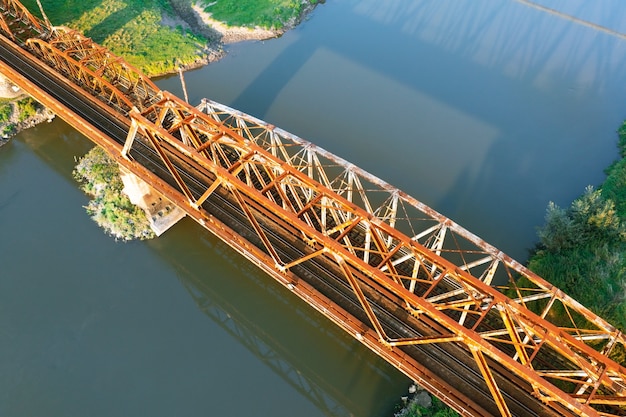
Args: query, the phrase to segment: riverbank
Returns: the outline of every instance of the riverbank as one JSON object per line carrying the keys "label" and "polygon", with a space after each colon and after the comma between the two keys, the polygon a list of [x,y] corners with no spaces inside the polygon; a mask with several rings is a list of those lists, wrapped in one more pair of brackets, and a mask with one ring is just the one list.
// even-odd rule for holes
{"label": "riverbank", "polygon": [[13,136],[22,130],[32,127],[40,123],[50,121],[56,116],[50,110],[44,107],[30,97],[23,95],[19,95],[16,97],[8,99],[0,97],[0,146],[4,145]]}
{"label": "riverbank", "polygon": [[[321,1],[315,0],[258,0],[245,2],[233,0],[221,0],[214,16],[215,2],[187,0],[104,0],[96,7],[90,2],[77,4],[69,10],[62,2],[44,2],[43,7],[53,25],[70,27],[77,30],[117,55],[122,57],[145,74],[151,77],[177,72],[180,67],[187,69],[196,68],[221,59],[225,54],[224,46],[231,43],[252,40],[263,40],[277,37],[296,26],[308,16]],[[262,8],[270,10],[269,18],[264,14],[258,16],[249,13],[248,19],[240,19],[241,10],[247,9],[256,10]],[[35,14],[40,14],[35,0],[23,0],[24,5]]]}
{"label": "riverbank", "polygon": [[[568,208],[562,208],[551,202],[547,208],[545,224],[539,231],[539,242],[528,262],[528,268],[556,286],[622,331],[626,331],[626,247],[626,122],[617,130],[618,146],[621,158],[613,163],[605,170],[606,178],[598,187],[589,186]],[[626,353],[614,349],[613,359],[622,364],[626,363]],[[568,323],[571,319],[564,311],[562,317],[553,318]]]}

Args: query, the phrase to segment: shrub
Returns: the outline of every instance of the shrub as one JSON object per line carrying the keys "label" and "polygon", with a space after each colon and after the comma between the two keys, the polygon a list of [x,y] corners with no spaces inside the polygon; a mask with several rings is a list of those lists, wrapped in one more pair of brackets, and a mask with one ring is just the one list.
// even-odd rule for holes
{"label": "shrub", "polygon": [[33,98],[29,97],[17,101],[18,121],[22,122],[26,120],[31,117],[35,116],[37,112],[37,108],[38,104]]}
{"label": "shrub", "polygon": [[97,224],[113,237],[126,241],[136,239],[146,239],[154,237],[150,224],[143,210],[132,204],[126,195],[122,193],[123,187],[117,163],[109,157],[102,148],[95,147],[82,158],[81,158],[73,173],[74,177],[83,184],[82,188],[85,192],[93,197],[86,207],[87,212]]}
{"label": "shrub", "polygon": [[13,108],[11,104],[9,103],[4,103],[0,104],[0,123],[5,123],[9,122],[10,119],[13,112]]}
{"label": "shrub", "polygon": [[[552,202],[548,206],[545,225],[538,232],[540,240],[537,251],[529,261],[529,268],[608,321],[622,330],[626,329],[626,240],[626,226],[620,215],[612,198],[608,198],[604,195],[619,196],[623,194],[612,192],[606,192],[604,187],[598,190],[588,187],[582,196],[575,200],[568,209],[561,209]],[[562,320],[568,322],[564,310]],[[555,321],[559,322],[559,317],[552,317]],[[555,309],[555,314],[559,316],[559,310]],[[616,189],[620,188],[612,185]]]}

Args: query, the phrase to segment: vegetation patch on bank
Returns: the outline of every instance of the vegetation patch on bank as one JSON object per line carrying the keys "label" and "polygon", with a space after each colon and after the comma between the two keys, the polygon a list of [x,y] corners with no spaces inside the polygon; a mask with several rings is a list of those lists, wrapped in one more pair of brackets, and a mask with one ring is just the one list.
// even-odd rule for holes
{"label": "vegetation patch on bank", "polygon": [[250,28],[259,27],[267,29],[283,29],[294,25],[307,9],[317,4],[319,0],[257,0],[221,1],[202,0],[204,7],[204,11],[211,14],[212,18],[231,26],[252,27]]}
{"label": "vegetation patch on bank", "polygon": [[[175,71],[180,66],[194,66],[206,59],[209,53],[207,38],[194,33],[177,17],[173,8],[167,0],[87,0],[83,1],[69,0],[62,1],[50,0],[41,0],[43,8],[53,25],[70,27],[79,31],[126,60],[149,76],[157,75]],[[36,14],[40,14],[35,0],[24,0],[23,3]],[[169,26],[162,24],[164,19],[177,23]]]}
{"label": "vegetation patch on bank", "polygon": [[93,198],[85,208],[87,212],[95,222],[114,238],[125,241],[137,239],[149,239],[155,236],[144,211],[140,208],[134,205],[122,191],[124,187],[121,179],[118,164],[101,148],[96,146],[83,157],[79,161],[73,173],[75,179],[82,184],[82,189]]}
{"label": "vegetation patch on bank", "polygon": [[[618,129],[619,147],[621,158],[606,169],[607,178],[598,188],[590,187],[567,208],[561,208],[552,202],[548,205],[545,224],[538,231],[540,241],[529,259],[528,268],[559,288],[622,331],[626,331],[626,122]],[[551,319],[558,323],[568,324],[570,319],[565,311],[555,310]],[[626,363],[626,353],[616,349],[611,357],[619,363]]]}
{"label": "vegetation patch on bank", "polygon": [[409,395],[402,397],[402,404],[397,405],[397,410],[392,417],[459,417],[458,413],[449,407],[437,398],[431,395],[416,383],[409,387]]}
{"label": "vegetation patch on bank", "polygon": [[432,404],[430,407],[426,407],[414,401],[410,401],[400,412],[394,414],[394,417],[457,417],[460,415],[435,397],[432,397]]}
{"label": "vegetation patch on bank", "polygon": [[[198,66],[223,56],[221,35],[193,9],[205,9],[213,19],[229,26],[242,26],[248,28],[288,29],[298,23],[305,13],[312,9],[320,0],[222,0],[218,1],[196,0],[51,0],[41,0],[44,11],[53,25],[70,27],[81,32],[138,68],[149,77],[174,72],[180,67],[189,68]],[[23,0],[23,4],[36,15],[41,15],[36,0]],[[248,33],[251,39],[256,39],[258,35],[249,31],[237,39],[243,41]]]}
{"label": "vegetation patch on bank", "polygon": [[42,121],[49,120],[54,117],[52,113],[47,110],[31,97],[24,97],[16,99],[6,99],[0,98],[0,138],[7,138],[13,135],[23,128],[30,127]]}

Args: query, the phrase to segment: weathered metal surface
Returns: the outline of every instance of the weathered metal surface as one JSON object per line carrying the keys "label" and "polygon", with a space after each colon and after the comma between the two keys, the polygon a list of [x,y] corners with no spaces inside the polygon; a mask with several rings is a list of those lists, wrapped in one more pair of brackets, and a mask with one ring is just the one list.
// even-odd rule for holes
{"label": "weathered metal surface", "polygon": [[143,109],[151,104],[158,98],[159,90],[149,78],[122,59],[114,55],[105,48],[95,43],[78,32],[64,27],[54,27],[54,31],[46,39],[32,38],[25,41],[25,45],[28,49],[53,68],[84,88],[124,116],[134,108]]}
{"label": "weathered metal surface", "polygon": [[[163,99],[142,113],[132,111],[131,116],[138,135],[148,137],[155,148],[167,149],[191,159],[215,175],[220,185],[230,189],[245,212],[250,204],[266,207],[281,221],[294,226],[315,251],[305,257],[323,257],[336,263],[344,273],[368,317],[380,344],[384,346],[436,343],[453,340],[466,346],[473,353],[491,391],[499,392],[489,368],[488,357],[530,382],[536,395],[548,402],[555,401],[580,414],[594,415],[595,411],[590,405],[605,401],[610,396],[615,405],[625,405],[625,369],[587,343],[603,339],[611,343],[624,343],[623,336],[607,323],[536,276],[442,216],[418,203],[411,206],[422,210],[419,216],[407,216],[407,198],[384,183],[384,190],[391,193],[386,203],[373,210],[368,193],[350,165],[339,185],[332,189],[313,178],[314,173],[328,185],[336,184],[336,178],[323,171],[318,156],[310,154],[311,146],[302,147],[303,153],[296,153],[279,142],[271,129],[255,130],[241,118],[235,123],[227,123],[220,117],[206,117],[171,94],[164,92]],[[426,337],[394,338],[387,336],[361,286],[380,287],[395,295],[412,315],[429,317],[448,331]],[[546,298],[547,293],[552,301],[545,306],[552,308],[555,300],[581,316],[589,319],[588,326],[600,324],[600,328],[588,330],[580,326],[561,327],[545,319],[549,308],[536,313],[527,308],[532,300]],[[514,287],[518,298],[512,300],[489,284],[503,264],[513,286],[515,276],[523,275],[540,284],[532,292],[532,296],[522,294],[528,290]],[[284,272],[288,267],[259,226],[255,227],[276,270]],[[421,230],[411,223],[412,236],[401,233],[399,222],[417,219],[422,222],[428,219],[439,224]],[[567,393],[550,382],[558,379],[576,383],[574,389]],[[509,415],[506,403],[498,396],[494,396],[503,415]],[[457,231],[453,245],[446,246],[444,240],[451,230]],[[266,147],[259,146],[259,134],[270,136]],[[578,373],[564,378],[563,366]],[[373,183],[382,183],[367,174],[361,176]],[[539,359],[556,356],[549,365]],[[189,204],[198,204],[194,196],[189,196]],[[207,185],[204,195],[216,187]],[[248,212],[249,222],[258,223]],[[463,245],[457,241],[462,236],[467,242]],[[362,205],[354,204],[357,196]]]}
{"label": "weathered metal surface", "polygon": [[[97,98],[92,101],[129,123],[129,134],[123,147],[43,94],[9,67],[0,64],[0,71],[68,120],[113,155],[123,165],[146,180],[195,219],[356,338],[463,413],[481,415],[486,412],[427,371],[402,351],[401,346],[440,344],[462,345],[474,360],[502,416],[512,413],[493,374],[505,371],[529,383],[533,394],[557,410],[569,409],[572,414],[595,416],[623,415],[626,404],[626,369],[610,359],[613,348],[626,348],[626,339],[618,330],[555,287],[465,229],[415,199],[344,160],[278,128],[207,99],[196,109],[169,93],[159,91],[145,76],[101,47],[73,31],[56,28],[47,40],[38,35],[25,42],[29,51],[81,88]],[[367,319],[359,321],[294,274],[291,270],[312,260],[334,265],[346,284],[350,286]],[[419,321],[431,324],[428,334],[389,335],[367,291],[375,289]],[[226,192],[244,215],[261,245],[255,246],[216,219],[202,206],[216,193]],[[137,142],[152,148],[172,176],[172,186],[133,160],[130,153]],[[269,235],[268,224],[278,225],[309,248],[298,257],[286,259]],[[0,30],[12,30],[7,18],[30,20],[13,1],[0,1]],[[555,322],[555,309],[567,312],[570,323]],[[191,181],[180,171],[185,167],[202,180]],[[49,32],[37,27],[33,19],[32,35]],[[516,283],[521,276],[527,284],[523,288]]]}
{"label": "weathered metal surface", "polygon": [[4,35],[15,41],[23,39],[22,33],[27,31],[27,37],[40,36],[46,36],[51,30],[50,26],[45,22],[31,14],[29,10],[18,1],[14,0],[4,0],[0,2],[0,29]]}

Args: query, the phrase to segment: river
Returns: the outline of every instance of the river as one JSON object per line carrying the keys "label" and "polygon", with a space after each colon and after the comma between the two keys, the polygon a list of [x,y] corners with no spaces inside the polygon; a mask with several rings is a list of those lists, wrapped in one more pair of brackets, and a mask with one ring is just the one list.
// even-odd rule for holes
{"label": "river", "polygon": [[[618,157],[615,131],[626,115],[626,7],[622,0],[471,0],[330,0],[319,6],[303,24],[276,40],[229,45],[226,59],[185,74],[192,105],[205,96],[256,116],[304,138],[352,162],[416,197],[523,263],[533,245],[549,200],[565,207],[589,185],[598,185],[604,178],[603,169]],[[156,241],[122,243],[105,236],[84,212],[87,199],[70,175],[76,160],[92,145],[60,120],[25,131],[0,150],[0,415],[10,417],[45,416],[328,416],[389,417],[411,381],[328,322],[187,218]],[[183,96],[178,77],[159,78],[159,86]]]}

